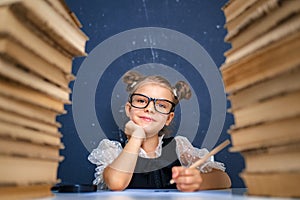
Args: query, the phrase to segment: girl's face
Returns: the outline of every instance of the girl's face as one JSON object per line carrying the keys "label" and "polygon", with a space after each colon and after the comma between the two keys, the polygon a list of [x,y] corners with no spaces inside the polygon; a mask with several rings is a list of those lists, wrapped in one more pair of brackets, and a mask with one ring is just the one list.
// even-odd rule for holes
{"label": "girl's face", "polygon": [[[138,125],[143,127],[148,138],[149,137],[158,134],[159,131],[166,125],[168,126],[174,117],[174,112],[172,112],[168,114],[163,114],[155,110],[153,101],[151,101],[147,107],[143,108],[136,108],[131,106],[129,102],[128,101],[125,107],[125,108],[127,116],[135,123]],[[138,93],[153,98],[159,98],[166,99],[171,101],[173,100],[173,96],[171,92],[167,89],[163,87],[156,84],[151,83],[140,86],[134,93]]]}

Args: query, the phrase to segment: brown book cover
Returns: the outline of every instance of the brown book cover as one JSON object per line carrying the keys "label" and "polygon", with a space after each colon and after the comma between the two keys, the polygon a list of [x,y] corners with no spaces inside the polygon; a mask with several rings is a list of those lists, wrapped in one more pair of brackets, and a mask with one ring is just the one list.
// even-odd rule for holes
{"label": "brown book cover", "polygon": [[47,94],[24,85],[17,82],[6,79],[0,76],[0,95],[6,96],[10,98],[22,101],[44,108],[57,112],[58,114],[62,114],[66,113],[64,106],[65,104],[69,104],[72,102],[68,101],[68,102],[56,99]]}
{"label": "brown book cover", "polygon": [[252,149],[268,147],[276,145],[283,145],[288,144],[292,142],[300,142],[300,136],[299,132],[300,128],[300,116],[298,116],[271,121],[242,128],[238,128],[233,125],[229,131],[232,143],[233,146],[229,150],[235,152],[240,151],[244,151]]}
{"label": "brown book cover", "polygon": [[40,184],[20,185],[6,185],[0,186],[0,194],[1,198],[6,199],[13,200],[28,199],[43,198],[48,197],[52,197],[53,195],[53,193],[51,191],[51,187],[53,187],[53,184],[49,183],[50,184]]}
{"label": "brown book cover", "polygon": [[0,137],[0,154],[4,155],[19,156],[34,158],[45,159],[57,161],[57,160],[61,161],[63,159],[62,158],[59,154],[59,150],[63,148],[63,144],[57,145],[51,145],[47,144],[39,143],[35,141],[27,141],[9,137]]}
{"label": "brown book cover", "polygon": [[231,51],[235,51],[245,45],[252,41],[256,40],[260,37],[268,33],[273,31],[272,29],[276,30],[276,28],[281,26],[286,23],[288,23],[292,16],[300,12],[300,6],[299,2],[292,0],[286,0],[282,1],[276,0],[271,1],[264,1],[265,3],[244,21],[240,24],[233,30],[227,32],[229,33],[225,37],[225,41],[231,43],[232,49],[226,54],[230,54]]}
{"label": "brown book cover", "polygon": [[21,115],[25,116],[31,119],[35,119],[35,120],[54,125],[56,125],[56,122],[57,112],[47,109],[31,104],[21,101],[17,100],[4,96],[0,94],[0,109],[8,111],[13,113],[17,113]]}
{"label": "brown book cover", "polygon": [[264,48],[254,52],[246,57],[241,58],[230,64],[224,63],[220,68],[222,75],[225,87],[226,93],[232,93],[242,89],[258,82],[264,79],[292,70],[300,65],[300,59],[299,55],[300,47],[300,32],[296,32],[291,34],[279,41],[272,43]]}
{"label": "brown book cover", "polygon": [[255,103],[239,109],[229,111],[234,115],[235,125],[236,127],[240,127],[249,126],[255,124],[262,123],[270,121],[282,119],[299,115],[300,113],[300,106],[299,102],[300,96],[300,90],[292,92],[283,94],[266,99],[263,101]]}
{"label": "brown book cover", "polygon": [[245,172],[241,173],[241,177],[242,177],[247,187],[247,193],[250,195],[268,196],[279,197],[300,197],[300,192],[299,188],[300,180],[300,171],[294,172],[295,171],[291,172],[285,172],[263,173],[249,173]]}
{"label": "brown book cover", "polygon": [[85,56],[85,44],[88,38],[80,29],[81,25],[75,14],[70,11],[63,0],[1,0],[0,5],[0,124],[0,198],[11,199],[38,198],[52,196],[51,188],[57,181],[57,172],[59,164],[63,158],[58,152],[64,147],[61,141],[62,134],[58,131],[61,124],[56,121],[56,116],[65,113],[64,104],[71,104],[69,98],[71,91],[68,85],[75,77],[71,74],[73,56]]}
{"label": "brown book cover", "polygon": [[0,38],[0,56],[12,60],[19,65],[44,79],[48,80],[48,81],[61,87],[68,90],[68,87],[71,80],[74,80],[74,75],[65,73],[63,71],[54,65],[53,65],[21,44],[17,42],[14,38],[7,36],[9,37],[4,37]]}
{"label": "brown book cover", "polygon": [[231,103],[231,107],[233,110],[242,108],[250,105],[264,100],[280,94],[287,93],[300,89],[300,65],[293,70],[262,80],[255,84],[249,86],[243,89],[228,95],[228,99],[229,99]]}
{"label": "brown book cover", "polygon": [[[29,49],[36,54],[50,63],[58,67],[66,73],[71,73],[72,65],[72,56],[67,56],[60,51],[54,46],[42,39],[41,33],[38,35],[34,29],[29,29],[24,22],[20,21],[14,14],[10,8],[6,6],[0,6],[0,33],[3,35],[8,35],[13,38],[21,44]],[[28,2],[26,1],[20,1],[23,2]],[[44,2],[42,1],[36,1],[39,2]]]}
{"label": "brown book cover", "polygon": [[7,137],[14,138],[20,140],[28,141],[41,144],[55,146],[61,146],[61,139],[62,135],[60,132],[56,133],[50,133],[36,130],[25,126],[21,126],[14,123],[10,123],[6,122],[0,120],[0,128],[1,126],[0,133],[0,137]]}
{"label": "brown book cover", "polygon": [[6,110],[0,109],[0,121],[18,125],[21,126],[26,127],[43,132],[45,132],[55,134],[59,134],[59,130],[58,130],[61,126],[62,125],[58,122],[55,123],[57,124],[51,124],[45,123],[41,121],[36,120],[20,114],[12,112]]}
{"label": "brown book cover", "polygon": [[284,145],[267,147],[255,149],[248,151],[242,151],[241,153],[244,159],[245,163],[245,168],[247,173],[258,173],[283,172],[300,171],[300,142],[291,141],[292,142]]}
{"label": "brown book cover", "polygon": [[[227,21],[227,17],[225,15],[226,19],[226,22],[224,26],[227,30],[227,32],[231,32],[232,31],[242,24],[243,24],[247,21],[249,21],[249,17],[250,19],[252,15],[257,12],[257,10],[261,9],[261,5],[262,6],[266,4],[270,4],[272,2],[276,3],[279,0],[266,0],[262,1],[260,0],[256,0],[258,1],[253,1],[252,4],[249,4],[245,6],[245,4],[242,5],[246,7],[244,7],[239,11],[239,15],[237,15],[229,21]],[[250,3],[252,2],[247,2]]]}
{"label": "brown book cover", "polygon": [[220,68],[224,83],[225,89],[232,106],[228,111],[234,115],[234,123],[228,131],[232,142],[231,152],[240,152],[245,160],[245,169],[240,175],[244,181],[249,195],[287,197],[300,197],[298,187],[300,179],[300,144],[300,108],[299,104],[300,94],[300,74],[299,70],[300,62],[299,52],[300,48],[300,5],[298,1],[281,0],[249,1],[230,0],[223,8],[226,21],[225,27],[228,32],[224,40],[232,45],[231,49],[224,53],[226,60]]}
{"label": "brown book cover", "polygon": [[264,34],[260,37],[259,37],[245,45],[240,48],[232,48],[223,54],[226,56],[225,64],[228,65],[237,61],[252,54],[254,54],[261,49],[265,48],[273,43],[275,43],[293,34],[294,33],[299,33],[300,31],[300,12],[299,14],[290,16],[288,20],[285,20],[285,23],[278,24],[275,28]]}
{"label": "brown book cover", "polygon": [[16,156],[10,155],[0,154],[0,185],[21,185],[36,184],[49,183],[53,183],[57,182],[57,175],[58,165],[61,159],[60,157],[57,157],[56,160],[44,159],[36,158],[21,156]]}
{"label": "brown book cover", "polygon": [[19,19],[25,22],[33,25],[39,30],[43,33],[42,35],[47,37],[61,48],[72,56],[85,56],[85,44],[88,38],[81,30],[70,23],[64,18],[64,16],[58,13],[53,6],[52,6],[44,0],[37,1],[35,0],[28,0],[24,1],[16,0],[2,0],[0,6],[7,6],[15,15],[19,16]]}
{"label": "brown book cover", "polygon": [[229,0],[222,8],[223,11],[226,19],[226,23],[227,23],[236,18],[240,15],[252,5],[259,0],[250,0],[246,1],[242,0]]}
{"label": "brown book cover", "polygon": [[46,0],[46,2],[50,4],[56,12],[63,16],[68,22],[77,28],[82,28],[82,24],[81,23],[76,16],[69,8],[65,2],[64,0]]}
{"label": "brown book cover", "polygon": [[1,76],[19,83],[32,88],[39,91],[49,95],[54,98],[63,102],[69,102],[69,97],[71,90],[69,89],[64,89],[55,85],[50,82],[35,75],[29,71],[22,68],[21,68],[14,63],[8,61],[0,57],[0,76]]}

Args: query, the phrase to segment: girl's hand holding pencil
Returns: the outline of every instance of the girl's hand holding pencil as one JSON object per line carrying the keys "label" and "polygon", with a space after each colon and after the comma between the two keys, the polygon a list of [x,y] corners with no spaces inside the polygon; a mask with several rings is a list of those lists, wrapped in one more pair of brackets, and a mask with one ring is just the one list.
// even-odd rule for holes
{"label": "girl's hand holding pencil", "polygon": [[[209,158],[217,153],[227,146],[230,142],[229,140],[225,140],[225,141],[216,147],[202,158],[197,161],[193,164],[187,169],[182,167],[174,167],[173,170],[173,179],[171,179],[169,183],[174,184],[176,181],[177,187],[187,187],[187,189],[183,189],[187,191],[190,189],[191,191],[195,189],[192,188],[199,188],[202,182],[202,179],[198,169],[195,168],[199,167],[205,163]],[[185,184],[179,185],[180,180],[182,180],[183,179],[190,179],[191,185],[187,184]],[[181,177],[179,176],[184,175]]]}

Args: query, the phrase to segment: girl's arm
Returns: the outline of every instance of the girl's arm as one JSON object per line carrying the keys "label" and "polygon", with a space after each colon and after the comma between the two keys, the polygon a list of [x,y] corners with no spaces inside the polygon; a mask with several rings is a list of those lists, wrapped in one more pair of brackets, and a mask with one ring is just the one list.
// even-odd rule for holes
{"label": "girl's arm", "polygon": [[136,164],[141,143],[141,140],[137,138],[131,137],[121,153],[113,162],[104,169],[103,175],[104,181],[110,190],[124,190],[129,184],[133,174],[134,169]]}
{"label": "girl's arm", "polygon": [[103,176],[105,182],[109,189],[114,190],[124,190],[129,184],[131,180],[136,164],[138,156],[139,151],[145,136],[144,130],[136,125],[131,121],[126,124],[125,131],[129,139],[123,150],[117,158],[109,165],[104,169]]}

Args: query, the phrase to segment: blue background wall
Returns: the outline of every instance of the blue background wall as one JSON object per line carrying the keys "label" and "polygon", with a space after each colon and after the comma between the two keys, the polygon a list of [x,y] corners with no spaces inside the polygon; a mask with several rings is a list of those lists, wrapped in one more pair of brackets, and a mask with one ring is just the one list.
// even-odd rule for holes
{"label": "blue background wall", "polygon": [[[127,30],[143,27],[159,27],[174,30],[184,34],[196,41],[204,48],[213,60],[217,67],[221,66],[225,59],[223,53],[231,47],[223,41],[226,34],[224,27],[225,19],[221,8],[228,0],[118,0],[65,0],[69,7],[76,14],[83,26],[83,30],[89,37],[86,48],[86,52],[89,53],[99,44],[112,36]],[[103,92],[97,92],[94,100],[98,102],[95,109],[101,112],[101,116],[107,116],[108,121],[102,122],[102,127],[106,133],[107,137],[116,138],[118,133],[118,128],[113,120],[111,112],[106,111],[107,105],[100,102],[105,101],[110,102],[104,98],[111,95],[112,88],[116,81],[112,81],[114,75],[118,78],[127,70],[139,64],[155,62],[168,66],[174,66],[175,70],[181,71],[176,65],[170,65],[175,62],[179,65],[187,65],[186,61],[173,54],[159,50],[155,50],[157,60],[153,61],[153,56],[149,49],[141,51],[134,51],[120,57],[106,70],[100,81],[108,86],[97,88]],[[65,158],[59,167],[58,177],[65,183],[91,183],[94,178],[94,172],[95,166],[87,160],[89,152],[85,147],[78,135],[75,125],[72,110],[72,105],[67,105],[66,109],[68,113],[57,118],[63,125],[61,131],[63,134],[63,142],[66,148],[60,152]],[[234,187],[245,187],[238,174],[244,169],[244,163],[240,154],[236,153],[230,153],[227,148],[215,156],[216,160],[225,163],[227,172],[230,176]],[[185,77],[191,82],[200,83],[194,88],[198,88],[204,96],[208,93],[205,83],[196,76],[193,76],[193,72],[187,69],[180,69],[185,73]],[[230,137],[226,132],[233,123],[233,116],[227,113],[222,133],[218,139],[218,143]],[[202,104],[207,104],[207,109],[201,109],[201,124],[207,124],[210,119],[210,105],[209,99],[202,97],[203,101]],[[203,125],[192,142],[195,146],[199,146],[203,140],[203,135],[207,129],[207,125]],[[83,62],[89,57],[83,57],[74,59],[73,72],[76,75]],[[73,88],[75,82],[72,82],[69,87]],[[127,66],[121,69],[115,66]],[[230,107],[229,101],[226,108]]]}

